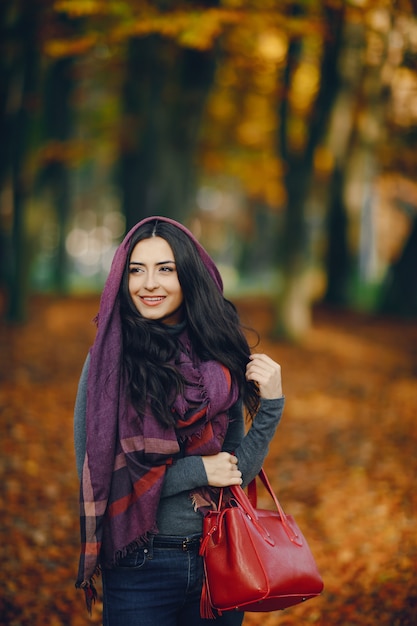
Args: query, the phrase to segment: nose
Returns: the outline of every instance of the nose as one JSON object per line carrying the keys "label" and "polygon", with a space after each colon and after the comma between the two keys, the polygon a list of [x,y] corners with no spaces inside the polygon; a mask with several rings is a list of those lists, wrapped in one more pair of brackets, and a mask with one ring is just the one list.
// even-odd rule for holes
{"label": "nose", "polygon": [[145,280],[145,288],[150,291],[151,291],[157,288],[158,286],[157,275],[156,277],[155,273],[150,271],[146,273]]}

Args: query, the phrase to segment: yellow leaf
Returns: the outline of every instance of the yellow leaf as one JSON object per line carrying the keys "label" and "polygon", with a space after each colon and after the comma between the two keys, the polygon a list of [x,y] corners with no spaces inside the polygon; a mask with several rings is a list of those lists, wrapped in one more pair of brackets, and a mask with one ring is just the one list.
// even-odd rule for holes
{"label": "yellow leaf", "polygon": [[46,42],[44,46],[44,51],[46,55],[56,59],[80,55],[85,53],[92,49],[97,43],[98,39],[98,35],[94,34],[90,34],[76,39],[52,39]]}

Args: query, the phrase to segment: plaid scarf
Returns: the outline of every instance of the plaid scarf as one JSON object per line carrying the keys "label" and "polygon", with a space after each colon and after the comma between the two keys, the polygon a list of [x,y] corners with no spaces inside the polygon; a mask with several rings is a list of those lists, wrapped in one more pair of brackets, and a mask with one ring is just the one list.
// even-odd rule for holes
{"label": "plaid scarf", "polygon": [[146,218],[131,230],[117,250],[101,297],[96,338],[90,351],[86,419],[86,452],[80,486],[80,510],[81,552],[76,586],[84,589],[89,611],[96,596],[94,577],[102,566],[111,568],[124,554],[145,542],[149,533],[157,533],[156,516],[166,470],[180,451],[184,455],[199,455],[214,454],[221,451],[228,424],[227,410],[236,402],[238,394],[227,369],[214,361],[201,362],[195,357],[185,328],[179,337],[179,352],[175,363],[186,382],[183,393],[176,398],[171,408],[177,417],[175,429],[163,427],[153,415],[148,403],[144,416],[140,419],[128,399],[127,384],[123,377],[121,358],[122,336],[118,294],[127,259],[131,235],[145,222],[156,219],[173,223],[190,237],[218,288],[222,290],[221,278],[213,261],[190,232],[180,224],[167,218]]}

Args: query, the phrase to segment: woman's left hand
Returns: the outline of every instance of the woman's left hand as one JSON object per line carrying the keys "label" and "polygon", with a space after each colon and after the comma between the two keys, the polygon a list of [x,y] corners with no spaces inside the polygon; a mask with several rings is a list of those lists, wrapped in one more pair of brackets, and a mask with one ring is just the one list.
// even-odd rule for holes
{"label": "woman's left hand", "polygon": [[250,360],[246,368],[246,380],[256,382],[259,388],[260,396],[265,399],[275,399],[283,396],[282,389],[281,366],[265,354],[255,353],[250,356]]}

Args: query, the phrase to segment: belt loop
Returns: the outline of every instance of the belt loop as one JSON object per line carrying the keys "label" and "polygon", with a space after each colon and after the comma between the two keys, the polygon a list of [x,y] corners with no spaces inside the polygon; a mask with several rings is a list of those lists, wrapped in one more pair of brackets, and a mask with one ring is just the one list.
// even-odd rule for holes
{"label": "belt loop", "polygon": [[151,535],[148,537],[148,541],[145,546],[145,550],[146,558],[150,560],[154,559],[153,558],[154,542],[155,535]]}
{"label": "belt loop", "polygon": [[182,551],[184,552],[188,551],[188,540],[186,539],[185,538],[182,542]]}

